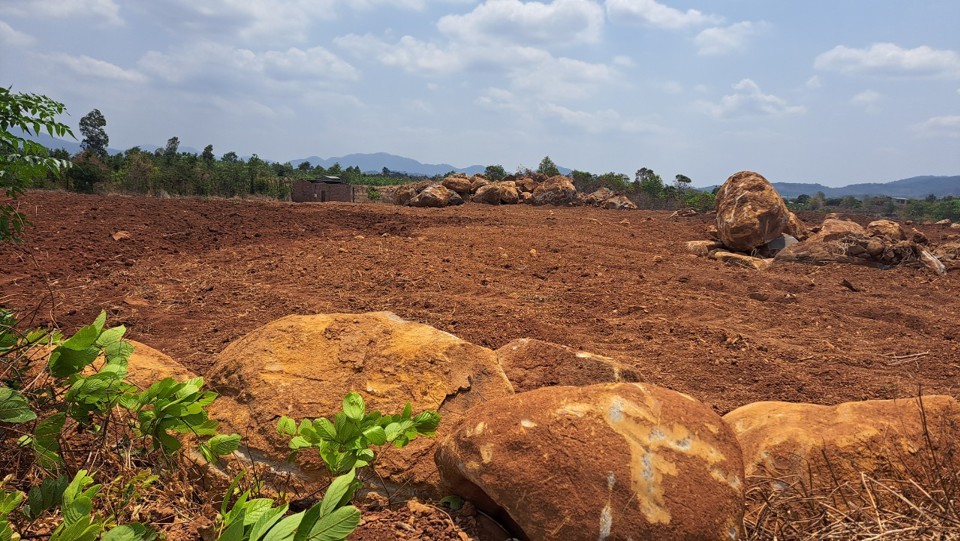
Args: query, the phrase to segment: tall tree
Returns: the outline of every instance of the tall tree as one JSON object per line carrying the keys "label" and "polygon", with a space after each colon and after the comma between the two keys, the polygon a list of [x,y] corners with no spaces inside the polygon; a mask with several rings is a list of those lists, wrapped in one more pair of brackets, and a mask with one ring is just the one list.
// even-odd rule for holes
{"label": "tall tree", "polygon": [[178,152],[180,142],[178,137],[175,136],[168,139],[163,152],[163,155],[168,158],[174,158]]}
{"label": "tall tree", "polygon": [[541,161],[538,167],[537,172],[548,177],[552,176],[556,176],[560,174],[559,169],[549,156],[545,156]]}
{"label": "tall tree", "polygon": [[213,144],[208,144],[204,149],[202,153],[201,158],[206,162],[210,162],[214,161],[215,157],[213,151]]}
{"label": "tall tree", "polygon": [[688,177],[682,174],[677,174],[675,177],[675,181],[678,191],[683,192],[692,184],[692,180]]}
{"label": "tall tree", "polygon": [[497,164],[495,165],[490,165],[486,166],[484,174],[489,180],[494,181],[499,181],[506,177],[506,172],[502,165]]}
{"label": "tall tree", "polygon": [[[19,130],[28,135],[38,136],[42,132],[61,137],[74,135],[69,127],[55,119],[66,111],[64,105],[42,95],[22,93],[14,94],[7,88],[0,87],[0,193],[14,200],[35,182],[41,180],[48,174],[58,175],[63,168],[68,167],[69,162],[50,156],[46,148],[38,143],[14,134],[10,130]],[[26,220],[9,201],[0,201],[0,241],[17,240]]]}
{"label": "tall tree", "polygon": [[99,109],[94,109],[86,115],[82,117],[79,124],[79,128],[83,138],[81,144],[81,148],[86,151],[90,152],[102,159],[106,158],[109,139],[105,131],[106,121]]}

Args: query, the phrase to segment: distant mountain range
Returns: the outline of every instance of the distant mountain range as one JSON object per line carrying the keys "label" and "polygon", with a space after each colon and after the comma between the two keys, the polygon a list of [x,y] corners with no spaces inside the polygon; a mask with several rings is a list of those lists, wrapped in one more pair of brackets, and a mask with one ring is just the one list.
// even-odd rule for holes
{"label": "distant mountain range", "polygon": [[[867,183],[853,184],[841,187],[830,187],[815,183],[795,183],[777,182],[772,184],[784,198],[793,198],[803,194],[812,195],[822,191],[829,198],[852,196],[860,198],[869,195],[875,195],[919,199],[932,195],[937,197],[960,196],[960,176],[918,176],[884,183]],[[344,168],[356,166],[365,172],[381,172],[384,167],[394,172],[402,172],[412,175],[433,176],[455,171],[471,175],[484,172],[486,166],[476,165],[460,168],[447,164],[425,164],[411,158],[385,153],[357,154],[326,158],[314,156],[289,161],[295,167],[305,161],[328,168],[338,162]],[[68,141],[42,134],[32,138],[50,149],[62,148],[73,154],[80,152],[80,141]],[[146,144],[139,147],[143,150],[151,152],[160,147]],[[181,146],[181,152],[199,153],[197,149]],[[569,174],[572,170],[559,166],[561,173]],[[110,154],[122,151],[110,148]],[[710,191],[713,187],[703,188]]]}
{"label": "distant mountain range", "polygon": [[922,199],[932,194],[939,198],[945,196],[960,196],[960,176],[918,176],[885,183],[867,183],[853,184],[841,187],[830,187],[817,184],[776,182],[772,184],[783,198],[793,198],[803,194],[814,196],[817,192],[823,192],[826,197],[831,198],[850,196],[860,198],[870,195],[879,195],[915,199]]}

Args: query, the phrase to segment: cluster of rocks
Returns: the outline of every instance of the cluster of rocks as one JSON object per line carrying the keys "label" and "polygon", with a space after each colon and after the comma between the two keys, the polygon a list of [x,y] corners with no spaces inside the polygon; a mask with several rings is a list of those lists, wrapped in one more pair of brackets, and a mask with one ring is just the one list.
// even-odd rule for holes
{"label": "cluster of rocks", "polygon": [[690,252],[732,264],[762,270],[777,262],[784,261],[821,265],[831,263],[855,264],[886,268],[904,264],[922,264],[942,275],[946,270],[936,249],[931,249],[927,238],[915,229],[907,233],[900,224],[889,220],[877,220],[864,227],[855,222],[830,215],[818,226],[808,229],[787,207],[772,185],[762,175],[744,170],[729,177],[717,193],[716,204],[716,224],[708,227],[707,233],[711,240],[688,242],[687,247]]}
{"label": "cluster of rocks", "polygon": [[555,176],[511,177],[501,181],[491,181],[482,175],[467,176],[460,172],[439,181],[425,181],[398,186],[393,193],[394,204],[418,207],[443,207],[459,205],[469,201],[493,205],[532,204],[537,205],[584,205],[612,209],[637,209],[636,205],[625,196],[604,187],[588,195],[579,193],[570,177],[559,175]]}
{"label": "cluster of rocks", "polygon": [[[528,540],[658,539],[663,541],[742,539],[747,477],[753,475],[804,476],[805,482],[830,484],[846,474],[859,484],[861,472],[896,466],[875,457],[901,456],[905,468],[914,466],[901,450],[933,445],[943,451],[960,436],[960,403],[949,397],[924,397],[923,418],[915,400],[865,402],[831,406],[764,402],[747,405],[721,418],[706,405],[682,393],[640,382],[636,370],[615,360],[536,340],[519,339],[495,351],[472,344],[440,330],[383,313],[289,316],[265,325],[225,348],[206,375],[212,387],[222,395],[213,411],[225,432],[234,431],[245,436],[244,453],[308,485],[321,486],[325,475],[318,457],[303,452],[294,465],[285,463],[287,443],[274,428],[279,414],[300,418],[332,417],[347,391],[360,391],[370,409],[395,413],[411,402],[414,411],[437,410],[443,417],[435,439],[420,439],[404,449],[391,449],[379,457],[376,489],[403,490],[430,497],[457,494]],[[130,362],[130,375],[192,377],[172,359],[139,344]],[[960,454],[943,453],[944,467],[960,468]],[[815,468],[827,459],[831,468]]]}

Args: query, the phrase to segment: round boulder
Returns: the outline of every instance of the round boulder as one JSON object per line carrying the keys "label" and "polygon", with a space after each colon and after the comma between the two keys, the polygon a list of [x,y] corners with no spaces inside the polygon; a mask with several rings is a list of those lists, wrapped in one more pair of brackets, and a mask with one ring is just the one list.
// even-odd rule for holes
{"label": "round boulder", "polygon": [[[208,373],[212,388],[239,404],[236,418],[221,419],[245,437],[245,442],[265,458],[281,465],[288,452],[287,439],[277,435],[276,422],[281,414],[297,419],[331,417],[340,409],[344,395],[353,390],[361,394],[370,410],[388,414],[400,413],[409,401],[414,411],[435,410],[442,416],[438,437],[449,431],[466,410],[485,400],[512,394],[512,388],[497,362],[495,353],[423,324],[405,321],[390,312],[359,314],[334,314],[284,317],[251,332],[223,350]],[[431,494],[439,479],[430,458],[437,440],[428,438],[416,440],[403,449],[389,449],[378,460],[378,471],[389,481]],[[326,473],[315,452],[300,452],[299,473],[306,480],[320,480]]]}
{"label": "round boulder", "polygon": [[712,410],[688,396],[658,387],[626,382],[578,387],[549,387],[489,401],[474,408],[441,444],[435,460],[450,491],[474,502],[483,511],[512,526],[515,535],[534,541],[565,541],[622,539],[697,540],[739,539],[744,505],[741,452],[732,432]]}
{"label": "round boulder", "polygon": [[748,171],[743,171],[730,176],[716,194],[716,222],[721,241],[730,249],[747,252],[778,237],[790,227],[790,213],[781,197],[769,182],[760,174]]}
{"label": "round boulder", "polygon": [[549,178],[540,183],[533,192],[533,203],[537,205],[566,205],[575,201],[577,197],[577,190],[570,178],[562,175],[558,175]]}
{"label": "round boulder", "polygon": [[725,415],[724,419],[734,431],[743,451],[746,475],[775,479],[786,484],[802,479],[807,487],[828,488],[848,482],[860,487],[862,473],[869,475],[888,475],[900,471],[920,471],[929,465],[922,462],[935,456],[949,472],[960,470],[960,453],[956,453],[960,435],[960,404],[953,397],[930,395],[920,399],[879,400],[845,403],[834,406],[780,402],[759,402],[746,405]]}
{"label": "round boulder", "polygon": [[566,346],[529,338],[522,338],[510,342],[496,350],[498,361],[517,393],[549,386],[582,386],[599,383],[626,382],[640,382],[638,373],[633,369],[611,358],[575,350]]}
{"label": "round boulder", "polygon": [[868,224],[865,229],[867,236],[878,237],[894,242],[906,240],[906,234],[900,224],[891,220],[876,220]]}
{"label": "round boulder", "polygon": [[463,200],[458,193],[442,185],[437,184],[427,187],[410,200],[409,205],[416,207],[440,208],[455,205],[463,204]]}
{"label": "round boulder", "polygon": [[471,189],[472,183],[469,177],[463,174],[459,174],[447,177],[442,182],[443,186],[455,192],[464,199],[468,199],[471,193]]}

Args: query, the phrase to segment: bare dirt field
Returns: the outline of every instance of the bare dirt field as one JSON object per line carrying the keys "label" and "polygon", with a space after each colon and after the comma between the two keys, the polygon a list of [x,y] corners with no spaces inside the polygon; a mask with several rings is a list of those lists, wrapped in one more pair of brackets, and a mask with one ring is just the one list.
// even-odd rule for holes
{"label": "bare dirt field", "polygon": [[[684,241],[703,239],[707,218],[669,218],[669,213],[549,207],[468,205],[442,209],[414,209],[382,204],[299,204],[258,201],[138,198],[31,191],[19,204],[33,223],[21,245],[0,247],[0,302],[34,324],[59,323],[67,332],[92,321],[102,308],[108,311],[110,325],[126,324],[129,337],[154,346],[202,373],[228,343],[261,325],[284,315],[388,310],[493,349],[519,337],[536,338],[618,358],[636,367],[643,380],[688,393],[723,413],[746,403],[762,400],[804,401],[829,404],[852,400],[909,396],[918,392],[960,395],[960,328],[957,324],[960,272],[938,277],[926,269],[780,265],[761,273],[686,254]],[[951,230],[929,225],[921,229],[936,243]],[[129,232],[129,238],[113,239],[118,231]]]}

